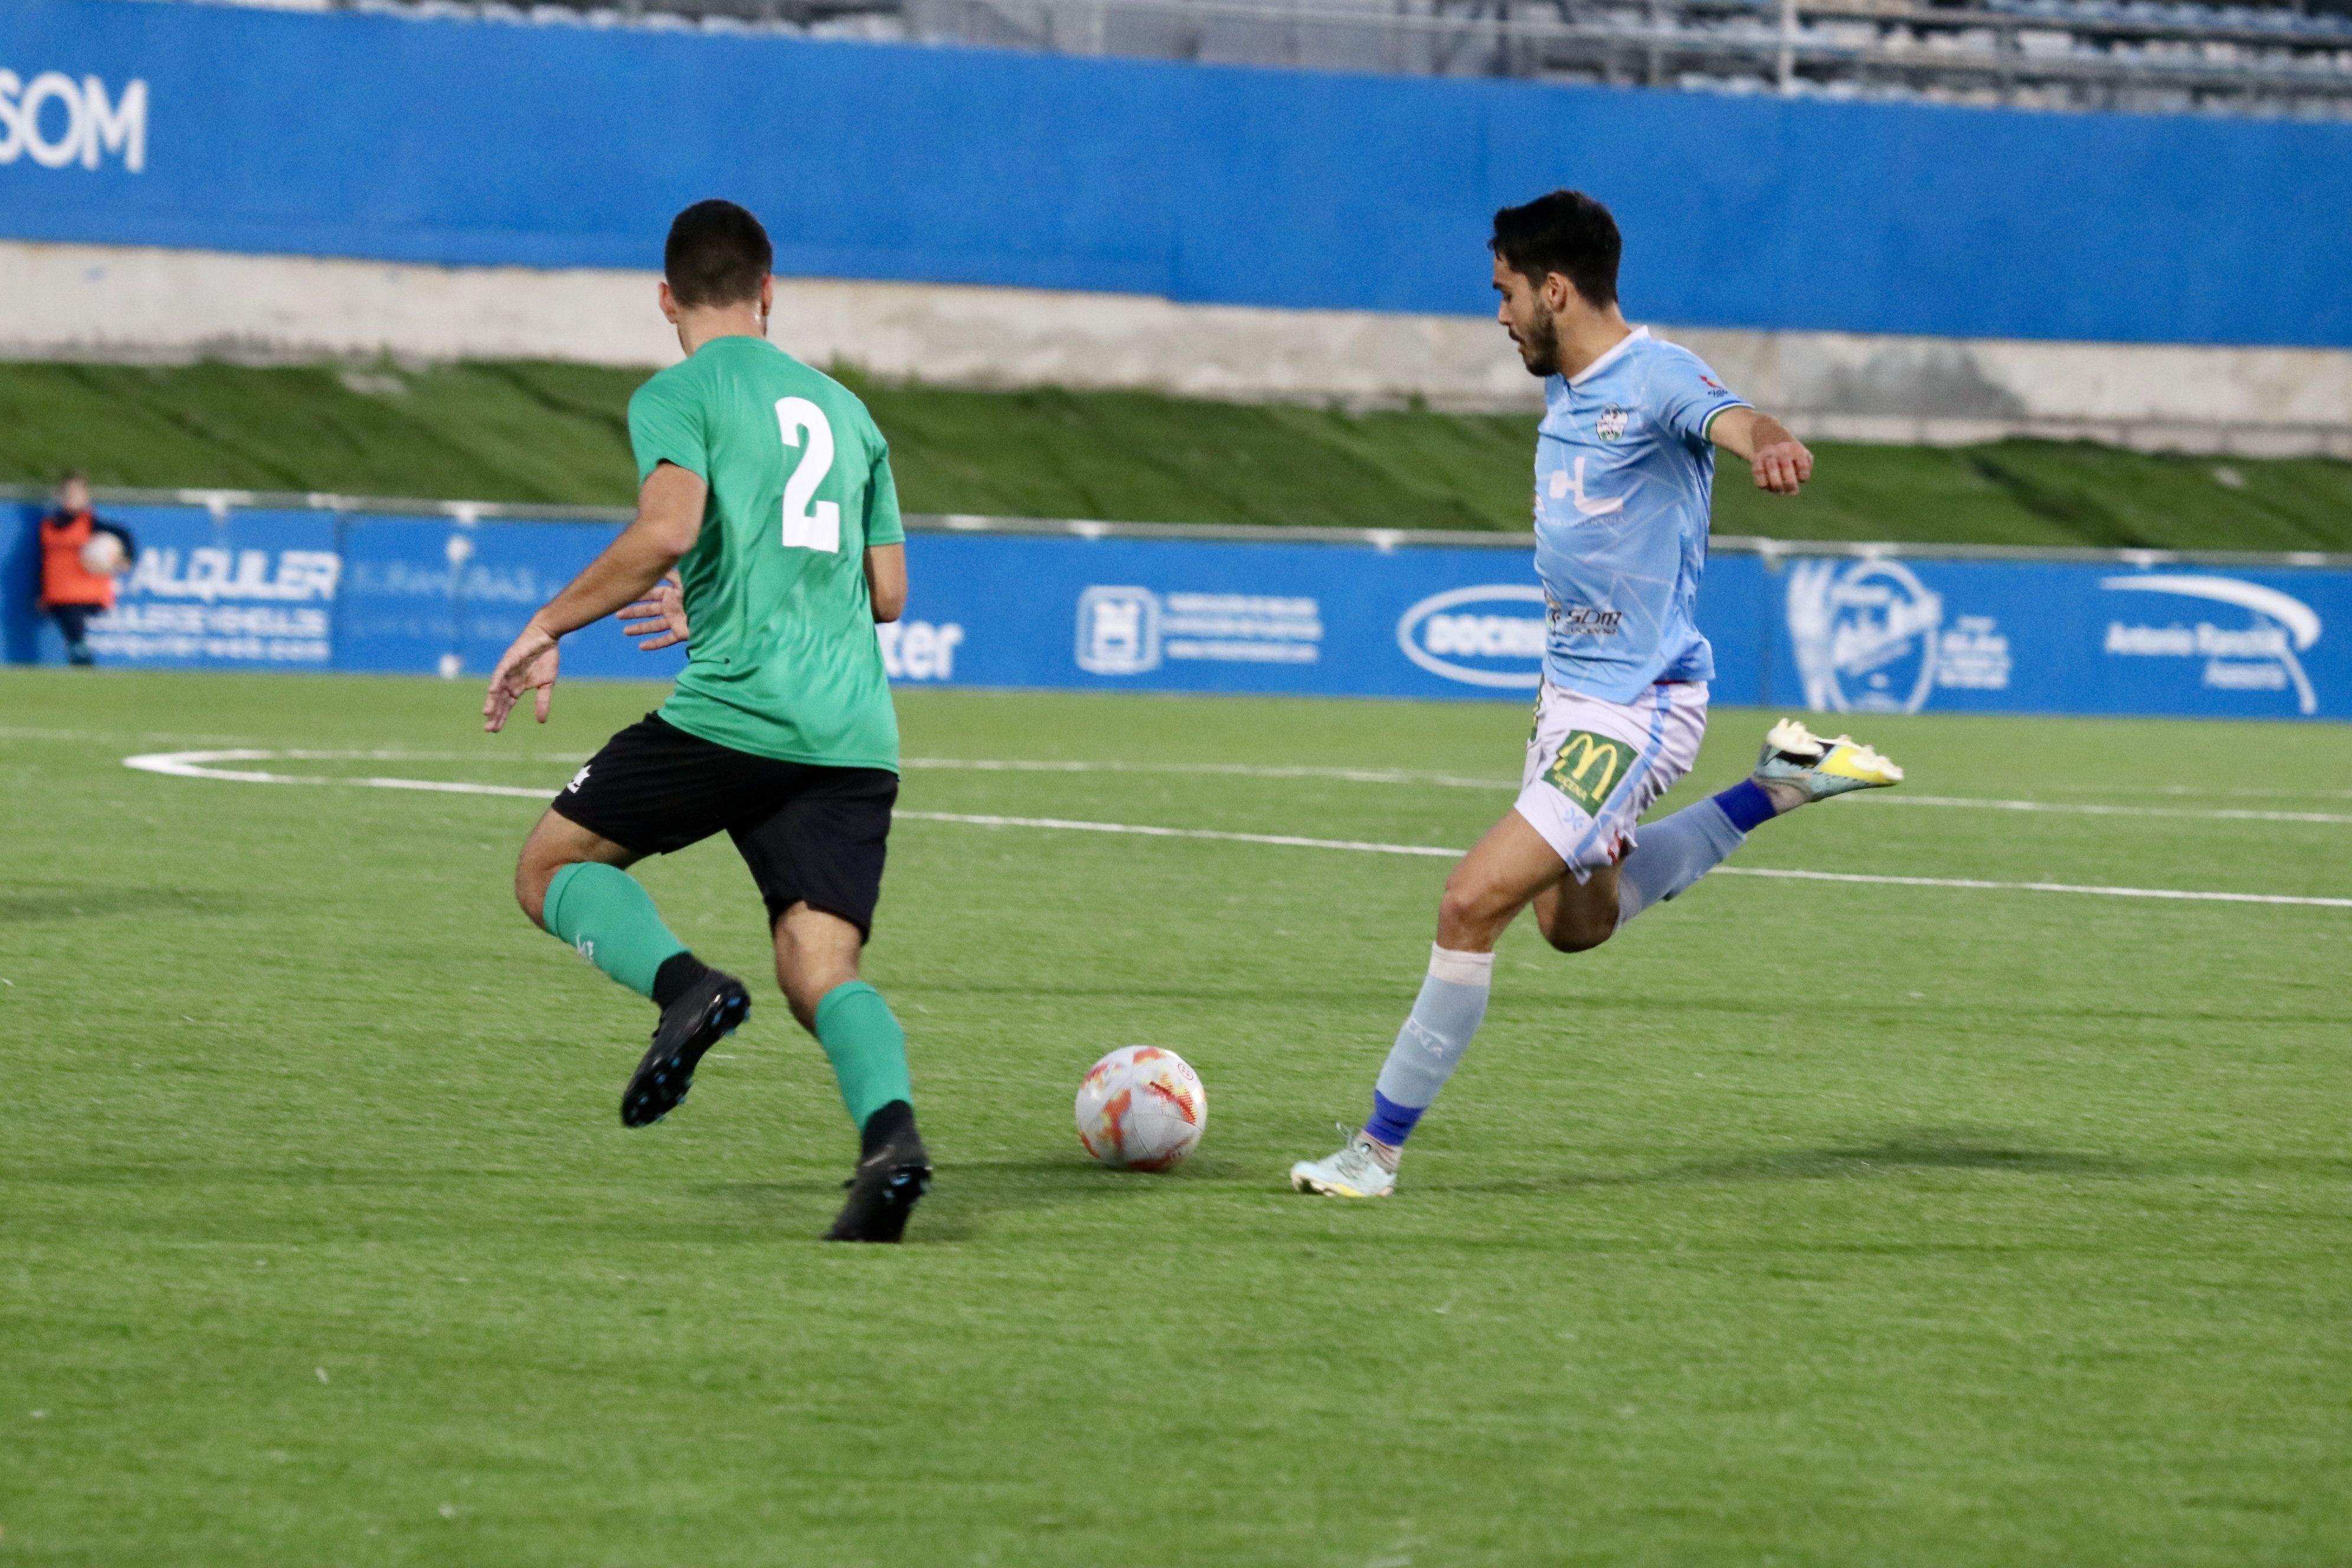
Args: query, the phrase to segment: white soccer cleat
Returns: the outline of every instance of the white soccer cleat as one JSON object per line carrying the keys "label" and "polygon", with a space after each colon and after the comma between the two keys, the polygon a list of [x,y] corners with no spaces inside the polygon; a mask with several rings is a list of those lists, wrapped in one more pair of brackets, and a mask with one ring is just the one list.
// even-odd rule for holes
{"label": "white soccer cleat", "polygon": [[1763,782],[1792,784],[1804,791],[1807,801],[1818,801],[1857,790],[1891,786],[1903,781],[1905,770],[1874,750],[1843,735],[1827,739],[1815,735],[1801,721],[1783,718],[1768,733],[1755,773]]}
{"label": "white soccer cleat", "polygon": [[1396,1175],[1380,1162],[1369,1139],[1358,1132],[1342,1149],[1320,1161],[1301,1161],[1293,1165],[1290,1174],[1291,1184],[1296,1192],[1354,1199],[1382,1197],[1394,1193]]}

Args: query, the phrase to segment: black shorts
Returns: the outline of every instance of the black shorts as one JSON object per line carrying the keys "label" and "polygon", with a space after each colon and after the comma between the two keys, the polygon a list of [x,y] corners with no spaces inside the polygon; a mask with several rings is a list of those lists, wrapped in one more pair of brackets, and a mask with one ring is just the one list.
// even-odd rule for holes
{"label": "black shorts", "polygon": [[837,915],[870,936],[899,777],[890,770],[813,765],[750,754],[691,735],[650,714],[609,740],[552,802],[551,810],[579,826],[639,854],[669,854],[725,829],[746,862],[773,920],[796,901]]}

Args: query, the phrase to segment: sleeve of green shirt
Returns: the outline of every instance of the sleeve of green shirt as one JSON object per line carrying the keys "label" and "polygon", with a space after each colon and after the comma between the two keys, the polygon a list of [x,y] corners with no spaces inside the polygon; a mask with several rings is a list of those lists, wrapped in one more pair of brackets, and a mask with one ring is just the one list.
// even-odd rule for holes
{"label": "sleeve of green shirt", "polygon": [[875,453],[868,484],[865,540],[868,547],[901,543],[905,537],[894,478],[889,466],[887,444],[877,432],[874,435]]}
{"label": "sleeve of green shirt", "polygon": [[658,376],[638,388],[628,405],[628,426],[642,484],[660,463],[668,461],[709,480],[709,466],[707,437],[700,400],[687,395],[676,378]]}

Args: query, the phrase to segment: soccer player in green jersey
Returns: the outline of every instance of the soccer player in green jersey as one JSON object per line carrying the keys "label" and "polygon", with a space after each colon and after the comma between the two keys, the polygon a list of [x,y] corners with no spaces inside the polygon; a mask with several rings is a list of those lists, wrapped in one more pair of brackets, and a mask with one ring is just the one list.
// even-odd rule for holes
{"label": "soccer player in green jersey", "polygon": [[559,795],[521,848],[517,899],[534,921],[660,1009],[652,1042],[623,1097],[622,1121],[633,1128],[656,1121],[685,1098],[700,1056],[746,1019],[751,1000],[740,981],[698,962],[671,932],[626,866],[727,831],[766,900],[780,984],[793,1014],[823,1045],[862,1144],[847,1200],[830,1238],[897,1242],[931,1173],[913,1115],[903,1031],[881,994],[859,977],[860,953],[872,927],[898,784],[898,734],[874,623],[897,619],[906,600],[903,534],[885,440],[855,395],[765,341],[772,294],[771,242],[753,215],[728,201],[704,201],[679,213],[668,233],[659,304],[688,357],[645,383],[629,402],[629,428],[642,482],[635,521],[532,618],[489,677],[485,728],[497,732],[526,691],[547,720],[562,636],[629,607],[640,621],[675,568],[690,660],[663,708],[612,738]]}

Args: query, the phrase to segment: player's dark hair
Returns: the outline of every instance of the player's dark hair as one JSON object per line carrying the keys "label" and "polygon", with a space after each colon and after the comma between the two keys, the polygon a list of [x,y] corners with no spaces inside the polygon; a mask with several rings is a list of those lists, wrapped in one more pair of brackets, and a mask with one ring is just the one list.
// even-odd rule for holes
{"label": "player's dark hair", "polygon": [[1580,191],[1556,190],[1521,205],[1502,207],[1495,216],[1490,249],[1508,266],[1538,285],[1547,273],[1564,275],[1588,304],[1597,308],[1615,304],[1622,239],[1606,205]]}
{"label": "player's dark hair", "polygon": [[755,216],[741,205],[720,198],[695,203],[678,214],[669,228],[664,254],[665,275],[677,303],[686,307],[719,306],[756,300],[761,280],[772,270],[773,252],[768,235]]}

